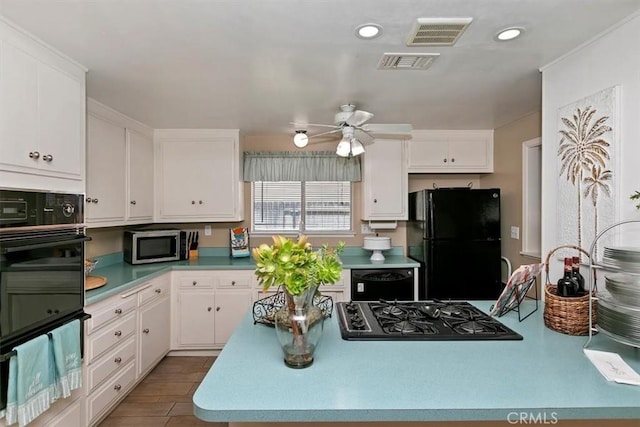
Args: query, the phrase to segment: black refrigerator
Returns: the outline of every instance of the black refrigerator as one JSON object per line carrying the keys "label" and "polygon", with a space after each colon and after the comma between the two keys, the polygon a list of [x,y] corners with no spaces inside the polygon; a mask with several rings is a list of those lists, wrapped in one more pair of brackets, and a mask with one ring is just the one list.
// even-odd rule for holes
{"label": "black refrigerator", "polygon": [[487,300],[496,299],[502,291],[501,270],[500,202],[500,190],[496,188],[486,189],[472,189],[465,187],[432,189],[409,193],[409,219],[407,225],[407,253],[410,258],[420,262],[419,292],[418,299],[423,300]]}

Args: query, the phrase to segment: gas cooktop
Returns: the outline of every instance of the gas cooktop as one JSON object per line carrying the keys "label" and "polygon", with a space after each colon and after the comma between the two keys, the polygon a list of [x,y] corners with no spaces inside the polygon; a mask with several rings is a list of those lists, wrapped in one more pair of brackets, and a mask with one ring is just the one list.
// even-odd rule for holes
{"label": "gas cooktop", "polygon": [[466,301],[437,301],[391,302],[382,300],[378,302],[337,302],[336,306],[342,338],[346,340],[523,340],[522,336]]}

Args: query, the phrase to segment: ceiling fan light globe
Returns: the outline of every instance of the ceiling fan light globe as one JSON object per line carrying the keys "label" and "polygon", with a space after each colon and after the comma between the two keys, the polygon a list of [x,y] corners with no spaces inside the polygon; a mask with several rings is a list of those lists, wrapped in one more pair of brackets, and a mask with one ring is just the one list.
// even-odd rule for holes
{"label": "ceiling fan light globe", "polygon": [[364,153],[365,150],[363,144],[358,140],[354,138],[351,141],[351,152],[353,156],[357,156]]}
{"label": "ceiling fan light globe", "polygon": [[341,140],[336,149],[336,153],[338,156],[345,157],[349,157],[351,151],[351,147],[349,141],[344,139],[342,140]]}
{"label": "ceiling fan light globe", "polygon": [[299,148],[303,148],[307,146],[308,142],[308,137],[305,133],[301,132],[299,132],[295,134],[293,141],[295,146]]}

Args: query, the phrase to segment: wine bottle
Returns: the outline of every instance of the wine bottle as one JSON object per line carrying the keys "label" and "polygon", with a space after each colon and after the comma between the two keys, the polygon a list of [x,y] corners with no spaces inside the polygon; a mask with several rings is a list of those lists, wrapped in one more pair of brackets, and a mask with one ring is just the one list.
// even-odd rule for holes
{"label": "wine bottle", "polygon": [[572,275],[576,280],[578,284],[578,296],[586,295],[585,284],[585,280],[583,276],[580,272],[580,259],[577,255],[572,258]]}
{"label": "wine bottle", "polygon": [[564,257],[564,274],[562,278],[560,278],[557,284],[557,291],[559,296],[564,297],[573,297],[577,296],[579,286],[576,280],[572,274],[572,257]]}

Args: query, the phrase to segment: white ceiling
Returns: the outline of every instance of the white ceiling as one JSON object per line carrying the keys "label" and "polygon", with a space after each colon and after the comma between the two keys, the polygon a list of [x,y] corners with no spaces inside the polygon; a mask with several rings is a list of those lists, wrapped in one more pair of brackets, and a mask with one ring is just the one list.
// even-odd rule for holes
{"label": "white ceiling", "polygon": [[[410,123],[417,129],[494,129],[541,107],[541,68],[640,9],[640,0],[0,0],[0,13],[87,67],[87,95],[154,128],[239,128],[243,134],[293,133],[292,121],[331,124],[340,104],[351,103],[376,115],[370,123]],[[453,47],[409,47],[405,44],[417,17],[473,17],[473,22]],[[441,54],[428,70],[380,70],[375,67],[383,53],[434,53]],[[383,26],[383,36],[368,42],[354,36],[356,26],[371,21]],[[525,27],[525,35],[513,42],[498,42],[493,39],[498,30],[511,26]]]}

